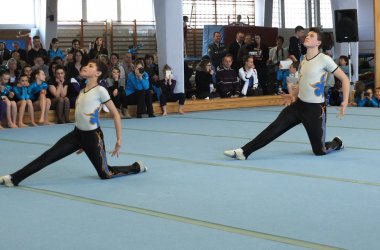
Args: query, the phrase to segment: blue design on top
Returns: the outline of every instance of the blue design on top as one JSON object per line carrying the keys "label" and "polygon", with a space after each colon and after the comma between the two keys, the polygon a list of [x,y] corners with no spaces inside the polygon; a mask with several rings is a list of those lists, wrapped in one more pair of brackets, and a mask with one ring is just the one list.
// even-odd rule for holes
{"label": "blue design on top", "polygon": [[314,83],[315,84],[310,84],[315,90],[314,89],[314,93],[316,96],[320,96],[324,94],[324,88],[326,80],[326,74],[323,74],[321,78],[320,82]]}
{"label": "blue design on top", "polygon": [[94,112],[89,114],[85,114],[85,115],[90,116],[90,121],[89,119],[90,124],[97,124],[98,128],[100,126],[99,117],[100,108],[96,108]]}

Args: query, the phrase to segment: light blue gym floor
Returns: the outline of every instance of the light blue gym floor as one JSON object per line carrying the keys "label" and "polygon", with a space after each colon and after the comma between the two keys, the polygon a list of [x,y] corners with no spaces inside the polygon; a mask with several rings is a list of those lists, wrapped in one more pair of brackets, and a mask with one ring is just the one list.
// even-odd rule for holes
{"label": "light blue gym floor", "polygon": [[[110,165],[128,164],[141,159],[149,168],[148,172],[109,180],[100,180],[85,154],[79,155],[74,154],[46,168],[27,179],[16,188],[0,187],[0,249],[20,250],[99,249],[209,250],[264,249],[380,249],[380,109],[366,108],[349,108],[343,120],[336,118],[337,110],[329,106],[327,122],[327,140],[339,135],[346,146],[343,150],[324,156],[314,156],[305,131],[302,125],[295,127],[267,146],[251,155],[247,161],[239,161],[222,156],[224,150],[240,147],[253,138],[275,119],[282,107],[253,108],[193,113],[163,117],[123,120],[123,141],[122,152],[119,158],[108,158]],[[14,172],[38,156],[65,134],[73,129],[73,124],[20,129],[7,129],[0,131],[0,175]],[[112,120],[101,120],[101,126],[105,135],[107,149],[111,151],[115,142],[115,133]]]}

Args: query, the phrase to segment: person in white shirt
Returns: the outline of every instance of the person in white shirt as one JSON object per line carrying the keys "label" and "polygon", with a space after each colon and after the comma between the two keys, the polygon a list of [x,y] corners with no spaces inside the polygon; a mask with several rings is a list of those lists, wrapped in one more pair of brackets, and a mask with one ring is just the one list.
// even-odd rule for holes
{"label": "person in white shirt", "polygon": [[242,81],[242,86],[241,95],[242,97],[246,96],[259,95],[257,91],[258,87],[258,81],[257,72],[254,65],[254,61],[253,56],[247,56],[249,55],[243,57],[244,65],[244,66],[239,69],[239,76]]}
{"label": "person in white shirt", "polygon": [[227,150],[223,153],[229,157],[241,160],[245,160],[255,151],[263,147],[290,129],[299,124],[302,123],[306,130],[312,147],[314,155],[324,155],[335,150],[339,150],[343,148],[343,142],[339,137],[335,137],[331,142],[325,142],[326,128],[326,107],[324,95],[324,88],[326,81],[327,73],[330,72],[342,82],[343,98],[338,116],[343,117],[348,103],[349,89],[349,79],[333,60],[328,56],[319,52],[319,48],[321,45],[322,37],[320,31],[315,28],[311,28],[304,42],[304,46],[307,48],[307,52],[300,64],[298,86],[299,84],[297,99],[293,95],[287,94],[283,95],[284,99],[284,103],[287,107],[283,109],[275,121],[273,122],[254,139],[242,147],[234,150]]}
{"label": "person in white shirt", "polygon": [[75,126],[74,130],[63,137],[53,146],[36,159],[21,169],[12,174],[0,177],[0,184],[10,187],[14,186],[18,186],[21,181],[33,174],[41,170],[45,167],[75,152],[79,154],[84,151],[92,163],[101,179],[108,179],[124,175],[147,171],[142,162],[136,162],[129,166],[109,166],[107,161],[104,137],[99,125],[99,113],[104,104],[112,114],[114,119],[117,140],[114,149],[110,152],[112,156],[118,156],[121,146],[121,123],[120,116],[106,89],[99,85],[99,81],[106,77],[108,70],[107,66],[99,60],[93,60],[80,70],[80,76],[88,80],[86,87],[82,89],[76,101],[75,118]]}

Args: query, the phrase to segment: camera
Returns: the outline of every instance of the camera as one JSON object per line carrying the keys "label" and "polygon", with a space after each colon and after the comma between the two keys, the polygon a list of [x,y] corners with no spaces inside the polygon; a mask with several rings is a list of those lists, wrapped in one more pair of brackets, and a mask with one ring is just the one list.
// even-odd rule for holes
{"label": "camera", "polygon": [[367,92],[364,92],[364,97],[369,97],[371,95]]}
{"label": "camera", "polygon": [[144,68],[139,68],[138,71],[141,75],[142,74],[144,73]]}

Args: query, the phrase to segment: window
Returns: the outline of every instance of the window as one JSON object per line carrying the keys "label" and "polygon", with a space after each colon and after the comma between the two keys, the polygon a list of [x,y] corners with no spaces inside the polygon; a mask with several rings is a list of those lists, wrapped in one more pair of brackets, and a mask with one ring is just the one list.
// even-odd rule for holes
{"label": "window", "polygon": [[203,28],[204,25],[227,25],[229,21],[231,23],[236,21],[237,14],[242,16],[241,22],[246,24],[255,25],[255,1],[253,0],[196,0],[198,1],[190,0],[183,0],[183,15],[188,16],[189,18],[189,25],[196,28]]}
{"label": "window", "polygon": [[109,0],[105,1],[93,0],[87,0],[87,21],[91,22],[92,21],[96,21],[113,20],[117,20],[117,0]]}
{"label": "window", "polygon": [[331,5],[331,0],[320,0],[320,22],[323,28],[333,28],[332,12]]}
{"label": "window", "polygon": [[141,0],[135,1],[125,0],[121,0],[121,21],[132,21],[136,19],[137,24],[138,23],[143,22],[151,22],[155,21],[155,15],[154,11],[153,0]]}
{"label": "window", "polygon": [[279,0],[273,0],[272,20],[272,27],[276,27],[280,28],[282,27],[281,20],[281,1]]}
{"label": "window", "polygon": [[306,7],[305,4],[305,0],[286,0],[285,3],[285,28],[294,28],[299,25],[306,27],[306,15],[305,11]]}
{"label": "window", "polygon": [[14,0],[10,1],[1,1],[1,5],[0,24],[3,25],[16,24],[31,25],[33,28],[35,25],[35,5],[34,1],[28,0],[29,1],[21,0]]}
{"label": "window", "polygon": [[82,19],[82,1],[74,0],[58,0],[58,7],[57,5],[58,11],[58,21],[78,21]]}

